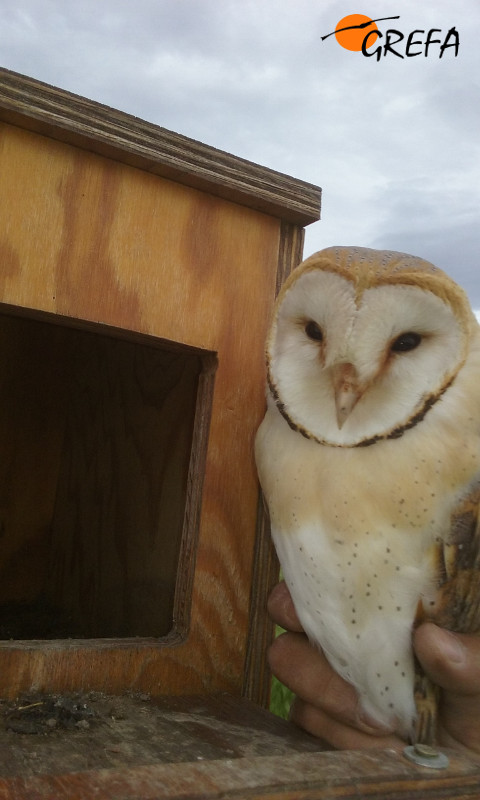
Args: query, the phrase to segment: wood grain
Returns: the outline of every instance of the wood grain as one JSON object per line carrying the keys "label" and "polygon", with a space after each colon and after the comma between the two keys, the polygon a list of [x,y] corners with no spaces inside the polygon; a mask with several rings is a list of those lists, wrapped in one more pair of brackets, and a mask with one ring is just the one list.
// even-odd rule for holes
{"label": "wood grain", "polygon": [[401,752],[393,749],[357,752],[321,752],[315,740],[287,723],[245,701],[223,695],[218,697],[162,698],[152,702],[146,698],[85,698],[98,717],[92,717],[89,730],[64,730],[42,736],[0,732],[0,799],[5,800],[43,800],[49,798],[124,800],[153,800],[161,797],[202,799],[225,798],[287,798],[291,800],[320,800],[372,798],[391,800],[432,798],[454,800],[479,797],[480,763],[449,750],[450,766],[442,771],[419,767],[409,762]]}
{"label": "wood grain", "polygon": [[[70,332],[71,359],[76,363],[67,402],[66,427],[51,532],[50,554],[51,562],[48,595],[73,626],[68,636],[94,638],[166,636],[173,628],[173,610],[180,546],[183,531],[198,380],[202,367],[199,356],[176,353],[88,333]],[[196,542],[196,529],[184,533]],[[194,502],[200,503],[200,492]]]}
{"label": "wood grain", "polygon": [[[55,501],[57,475],[64,434],[64,375],[69,366],[62,361],[61,332],[55,325],[47,329],[27,319],[20,324],[15,318],[2,315],[0,319],[0,358],[2,366],[0,373],[0,527],[0,603],[5,613],[5,605],[33,601],[43,590],[49,559],[48,539]],[[4,627],[4,613],[0,622],[0,628]]]}
{"label": "wood grain", "polygon": [[[34,686],[48,690],[95,689],[114,692],[130,688],[156,694],[219,691],[241,692],[247,643],[258,493],[258,483],[252,454],[253,438],[264,411],[263,346],[275,290],[282,227],[279,219],[13,125],[1,126],[0,242],[5,259],[0,276],[0,300],[11,314],[54,320],[59,328],[73,327],[118,338],[154,337],[156,347],[193,348],[203,357],[219,362],[214,377],[206,378],[205,392],[211,397],[211,420],[206,413],[196,415],[195,427],[208,437],[206,453],[196,448],[189,466],[191,477],[200,469],[203,486],[197,548],[183,540],[173,617],[181,610],[186,623],[164,637],[0,642],[0,695],[13,696]],[[58,491],[54,539],[57,555],[75,538],[71,529],[62,545],[60,519],[68,508],[80,508],[79,498],[67,499],[68,474],[77,476],[82,450],[65,416],[65,401],[58,400],[75,456],[63,449],[61,476],[65,486]],[[97,410],[86,412],[73,405],[75,424],[88,431],[87,419],[98,430],[99,408],[126,389],[122,379],[111,389],[112,373],[108,368],[95,391]],[[123,412],[121,402],[110,424],[119,431]],[[46,473],[58,475],[58,448]],[[97,458],[113,451],[105,438]],[[82,511],[82,526],[86,529],[90,512]],[[137,487],[141,470],[139,462],[133,471]],[[81,535],[93,543],[93,530]],[[60,584],[60,568],[55,573],[54,584]],[[86,494],[94,495],[94,482]],[[36,516],[36,508],[24,512]],[[91,602],[84,597],[77,604]]]}
{"label": "wood grain", "polygon": [[[270,526],[267,510],[260,492],[257,519],[257,530],[255,542],[254,567],[252,578],[248,643],[245,664],[243,695],[262,706],[268,707],[270,701],[271,675],[267,662],[267,650],[274,637],[274,625],[266,612],[266,602],[270,592],[279,579],[280,566],[270,534]],[[278,258],[276,288],[276,295],[292,270],[301,262],[303,253],[304,231],[289,223],[282,222]],[[266,382],[266,373],[263,380]]]}
{"label": "wood grain", "polygon": [[289,221],[299,225],[306,225],[319,219],[321,191],[318,187],[229,154],[137,118],[19,74],[1,68],[0,73],[0,119],[123,162]]}

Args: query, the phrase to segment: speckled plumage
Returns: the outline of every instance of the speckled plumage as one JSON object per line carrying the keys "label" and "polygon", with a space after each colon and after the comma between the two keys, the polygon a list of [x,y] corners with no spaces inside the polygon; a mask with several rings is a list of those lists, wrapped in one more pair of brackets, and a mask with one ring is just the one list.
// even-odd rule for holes
{"label": "speckled plumage", "polygon": [[[412,626],[419,618],[430,618],[457,630],[474,631],[480,626],[479,551],[477,524],[480,465],[480,330],[462,290],[445,274],[427,262],[404,254],[360,248],[328,248],[306,260],[290,277],[279,296],[267,345],[268,409],[256,439],[256,458],[261,484],[270,514],[273,538],[299,617],[310,639],[323,649],[334,668],[357,688],[365,711],[380,722],[393,724],[404,738],[415,738],[414,665],[411,643]],[[416,736],[431,738],[422,732],[428,726],[420,720]]]}

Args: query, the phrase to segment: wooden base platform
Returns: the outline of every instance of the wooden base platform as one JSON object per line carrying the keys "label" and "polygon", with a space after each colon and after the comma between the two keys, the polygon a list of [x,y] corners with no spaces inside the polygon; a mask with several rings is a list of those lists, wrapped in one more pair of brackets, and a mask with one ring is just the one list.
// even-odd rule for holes
{"label": "wooden base platform", "polygon": [[322,752],[317,740],[249,702],[232,696],[150,698],[144,695],[109,696],[98,693],[69,695],[29,696],[17,701],[3,701],[0,705],[0,800],[88,800],[151,800],[159,798],[195,799],[232,798],[287,798],[293,800],[348,798],[381,798],[387,800],[402,798],[455,798],[480,797],[480,764],[449,751],[450,766],[441,772],[412,765],[401,753],[393,750],[370,752]]}

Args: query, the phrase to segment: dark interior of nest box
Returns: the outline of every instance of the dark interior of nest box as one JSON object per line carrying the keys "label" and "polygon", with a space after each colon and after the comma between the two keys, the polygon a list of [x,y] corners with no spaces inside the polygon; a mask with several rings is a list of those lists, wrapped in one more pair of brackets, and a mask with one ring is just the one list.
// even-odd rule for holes
{"label": "dark interior of nest box", "polygon": [[197,489],[192,491],[192,452],[207,445],[198,440],[198,415],[210,415],[210,408],[201,407],[200,381],[213,357],[190,348],[165,344],[151,337],[124,336],[103,327],[84,329],[0,312],[0,639],[31,639],[163,637],[173,630],[178,574],[186,572],[182,554],[193,547],[201,490],[198,478],[193,481]]}

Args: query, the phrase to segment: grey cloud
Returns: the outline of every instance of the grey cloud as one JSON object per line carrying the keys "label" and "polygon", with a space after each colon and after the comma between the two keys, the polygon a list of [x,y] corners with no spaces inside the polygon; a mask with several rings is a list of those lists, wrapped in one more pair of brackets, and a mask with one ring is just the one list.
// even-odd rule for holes
{"label": "grey cloud", "polygon": [[333,30],[337,21],[348,13],[343,0],[325,0],[317,4],[307,0],[165,0],[45,0],[40,5],[37,0],[1,0],[0,59],[2,65],[65,88],[270,167],[323,186],[323,220],[307,230],[306,253],[334,243],[395,248],[427,257],[450,272],[480,304],[480,282],[477,278],[479,177],[479,50],[471,24],[471,0],[437,0],[420,4],[413,0],[371,0],[368,12],[373,18],[400,13],[403,29],[458,26],[462,38],[459,58],[368,59],[339,47],[333,37],[322,43],[321,36]]}

